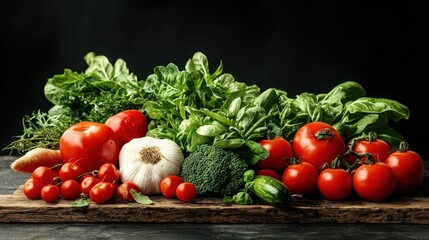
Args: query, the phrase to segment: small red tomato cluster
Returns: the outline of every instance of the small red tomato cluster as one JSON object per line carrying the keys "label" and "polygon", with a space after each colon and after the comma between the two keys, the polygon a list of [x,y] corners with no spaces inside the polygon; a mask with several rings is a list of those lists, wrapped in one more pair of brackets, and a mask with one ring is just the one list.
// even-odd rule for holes
{"label": "small red tomato cluster", "polygon": [[258,175],[267,175],[282,181],[293,194],[308,196],[317,196],[318,193],[328,200],[344,200],[353,194],[362,199],[372,201],[383,201],[394,195],[411,194],[420,186],[423,181],[425,170],[423,159],[415,152],[410,150],[408,145],[402,142],[398,149],[392,150],[390,145],[386,141],[377,138],[376,133],[370,133],[365,137],[356,138],[346,143],[341,135],[330,125],[324,122],[310,122],[298,129],[291,142],[279,136],[271,139],[265,139],[259,142],[270,153],[267,159],[258,161],[255,165]]}
{"label": "small red tomato cluster", "polygon": [[[71,162],[60,165],[51,168],[44,166],[40,166],[33,171],[30,177],[25,183],[23,187],[24,194],[30,199],[41,199],[48,203],[53,203],[58,201],[59,199],[74,200],[85,197],[98,204],[104,203],[111,199],[116,195],[120,197],[125,194],[121,186],[126,183],[120,184],[120,173],[114,164],[110,163],[102,164],[98,170],[89,172],[85,172],[81,166]],[[134,189],[139,192],[134,183]]]}
{"label": "small red tomato cluster", "polygon": [[189,202],[193,200],[197,197],[197,189],[193,183],[189,182],[184,182],[183,178],[179,176],[175,175],[170,175],[163,178],[160,183],[160,190],[163,195],[164,196],[168,198],[172,198],[176,197],[183,202]]}

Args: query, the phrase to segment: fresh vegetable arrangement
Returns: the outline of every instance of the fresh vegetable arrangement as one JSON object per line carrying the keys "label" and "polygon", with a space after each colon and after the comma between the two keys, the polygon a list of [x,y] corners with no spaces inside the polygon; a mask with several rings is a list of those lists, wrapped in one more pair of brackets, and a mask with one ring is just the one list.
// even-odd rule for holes
{"label": "fresh vegetable arrangement", "polygon": [[[416,153],[411,151],[404,137],[389,126],[389,122],[409,118],[409,108],[392,99],[368,97],[360,84],[350,81],[339,84],[326,94],[303,93],[293,98],[284,89],[270,88],[266,89],[236,81],[231,74],[224,73],[222,63],[211,73],[206,55],[196,52],[181,71],[175,64],[154,67],[154,73],[140,81],[127,67],[125,61],[119,59],[113,64],[104,56],[90,52],[84,57],[89,67],[81,73],[66,69],[63,74],[52,76],[45,85],[45,96],[53,105],[49,112],[36,111],[23,118],[23,133],[4,148],[23,155],[11,165],[13,170],[32,174],[24,186],[24,194],[31,199],[42,199],[51,204],[61,198],[75,201],[72,206],[88,206],[89,202],[101,204],[117,199],[151,204],[150,195],[162,195],[168,198],[177,198],[183,202],[191,202],[201,197],[222,197],[225,203],[252,204],[254,198],[275,206],[287,206],[296,195],[311,197],[318,195],[330,200],[345,200],[353,194],[362,199],[372,201],[384,201],[394,194],[407,194],[416,190],[423,180],[424,172],[423,159]],[[375,180],[380,184],[369,184]]]}

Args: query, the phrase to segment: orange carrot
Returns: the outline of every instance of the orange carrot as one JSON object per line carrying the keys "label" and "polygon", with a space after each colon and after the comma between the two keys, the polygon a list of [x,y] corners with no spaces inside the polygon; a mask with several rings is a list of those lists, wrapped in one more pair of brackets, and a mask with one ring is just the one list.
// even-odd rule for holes
{"label": "orange carrot", "polygon": [[36,148],[31,150],[11,163],[11,167],[15,172],[32,173],[38,166],[44,166],[51,167],[63,163],[61,157],[60,150],[56,150],[44,148]]}

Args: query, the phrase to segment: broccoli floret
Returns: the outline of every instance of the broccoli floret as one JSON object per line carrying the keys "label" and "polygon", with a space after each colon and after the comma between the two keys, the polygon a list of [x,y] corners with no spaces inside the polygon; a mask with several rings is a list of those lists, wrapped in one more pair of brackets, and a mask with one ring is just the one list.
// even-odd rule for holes
{"label": "broccoli floret", "polygon": [[244,188],[245,183],[243,179],[244,172],[248,170],[248,164],[243,159],[239,158],[238,154],[231,150],[215,146],[213,145],[203,144],[196,147],[195,151],[191,152],[183,161],[180,174],[184,181],[192,182],[196,186],[198,196],[222,197],[227,196],[232,196]]}

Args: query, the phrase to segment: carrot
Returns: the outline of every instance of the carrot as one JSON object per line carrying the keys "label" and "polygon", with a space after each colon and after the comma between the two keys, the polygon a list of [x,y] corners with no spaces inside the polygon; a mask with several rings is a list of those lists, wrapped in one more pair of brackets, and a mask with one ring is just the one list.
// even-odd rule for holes
{"label": "carrot", "polygon": [[56,150],[44,148],[36,148],[29,151],[11,163],[11,167],[14,171],[19,172],[28,173],[32,173],[37,167],[42,166],[52,167],[58,164],[63,164],[62,160],[60,150]]}

